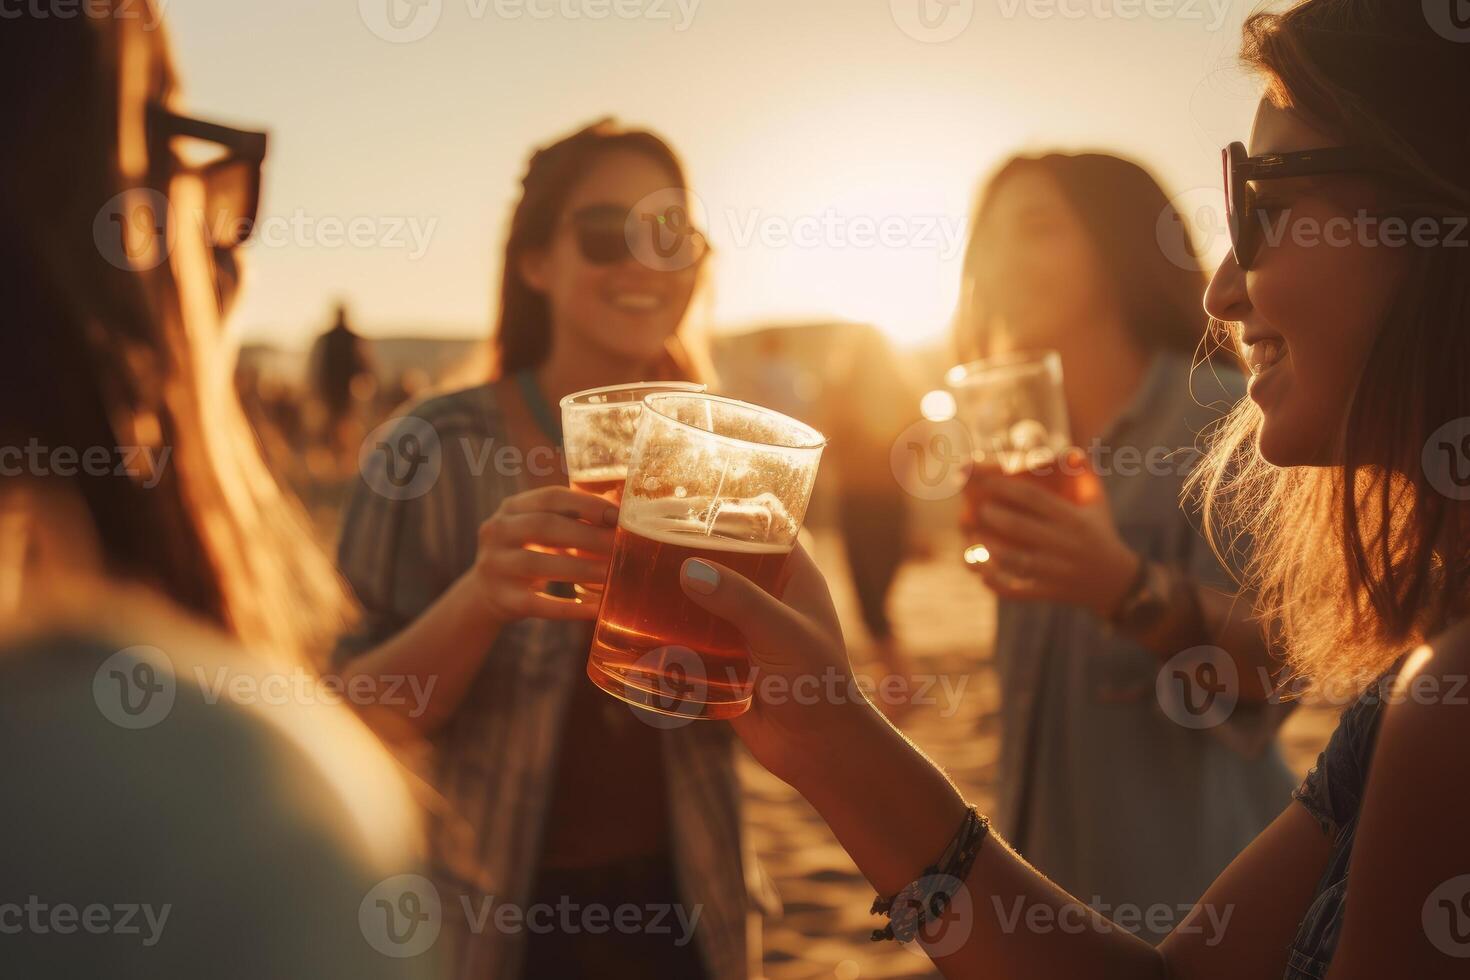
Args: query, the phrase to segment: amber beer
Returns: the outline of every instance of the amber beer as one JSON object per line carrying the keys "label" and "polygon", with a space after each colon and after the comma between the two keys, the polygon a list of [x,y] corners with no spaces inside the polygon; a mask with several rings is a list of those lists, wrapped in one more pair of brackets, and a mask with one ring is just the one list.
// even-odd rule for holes
{"label": "amber beer", "polygon": [[963,489],[963,504],[961,526],[966,536],[965,561],[970,564],[981,564],[988,556],[988,551],[980,540],[977,528],[976,514],[986,501],[985,485],[990,479],[999,478],[1016,481],[1037,492],[1051,493],[1078,505],[1085,505],[1097,499],[1101,492],[1101,486],[1083,454],[1077,450],[1067,450],[1060,453],[1034,454],[1002,460],[979,461],[973,464],[970,476]]}
{"label": "amber beer", "polygon": [[1080,504],[1093,500],[1100,489],[1081,452],[1071,448],[1059,353],[1045,350],[1017,353],[956,366],[949,371],[946,378],[955,396],[956,414],[971,442],[972,473],[965,487],[961,527],[966,539],[964,560],[972,565],[986,562],[990,554],[975,533],[975,515],[984,502],[984,483],[996,474]]}
{"label": "amber beer", "polygon": [[750,656],[737,625],[709,614],[685,595],[680,574],[688,558],[705,558],[745,576],[775,596],[784,591],[788,560],[805,514],[825,440],[815,429],[759,406],[706,394],[665,393],[647,396],[628,468],[610,567],[587,666],[589,678],[610,695],[654,711],[683,718],[722,719],[741,715],[752,702]]}
{"label": "amber beer", "polygon": [[[632,445],[645,396],[652,393],[673,391],[703,392],[705,385],[685,382],[637,382],[578,391],[565,397],[560,402],[565,459],[570,487],[606,498],[616,506],[621,503]],[[601,585],[576,583],[576,594],[585,598],[601,592]]]}
{"label": "amber beer", "polygon": [[744,712],[749,704],[750,653],[735,626],[706,612],[686,597],[680,584],[682,564],[689,558],[705,558],[744,575],[773,595],[781,595],[790,547],[706,536],[691,528],[649,526],[617,529],[613,561],[588,664],[588,676],[604,691],[655,709],[710,719],[730,718]]}

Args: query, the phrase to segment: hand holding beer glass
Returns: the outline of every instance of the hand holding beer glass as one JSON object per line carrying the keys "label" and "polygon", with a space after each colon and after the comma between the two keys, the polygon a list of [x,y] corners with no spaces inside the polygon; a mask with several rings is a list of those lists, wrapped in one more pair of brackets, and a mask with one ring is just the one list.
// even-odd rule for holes
{"label": "hand holding beer glass", "polygon": [[964,425],[971,443],[971,472],[964,489],[965,507],[962,525],[966,533],[965,562],[978,566],[990,560],[990,553],[976,528],[978,512],[985,502],[987,484],[996,478],[1022,481],[1039,492],[1052,493],[1080,506],[1093,502],[1100,494],[1100,485],[1080,452],[1072,449],[1062,378],[1060,355],[1053,350],[1000,357],[957,366],[946,375],[955,398],[957,419]]}
{"label": "hand holding beer glass", "polygon": [[[614,504],[621,503],[628,466],[645,396],[660,392],[704,392],[706,385],[684,382],[640,382],[578,391],[560,400],[563,442],[570,487],[604,497]],[[574,588],[580,596],[601,595],[601,586],[577,584]]]}
{"label": "hand holding beer glass", "polygon": [[668,715],[709,719],[732,718],[747,710],[751,702],[749,652],[737,627],[701,609],[686,597],[680,584],[681,567],[688,557],[705,557],[735,570],[778,598],[784,588],[787,562],[808,506],[825,440],[815,429],[778,413],[740,401],[700,393],[663,393],[646,396],[629,464],[612,559],[587,668],[588,676],[604,691],[630,703]]}

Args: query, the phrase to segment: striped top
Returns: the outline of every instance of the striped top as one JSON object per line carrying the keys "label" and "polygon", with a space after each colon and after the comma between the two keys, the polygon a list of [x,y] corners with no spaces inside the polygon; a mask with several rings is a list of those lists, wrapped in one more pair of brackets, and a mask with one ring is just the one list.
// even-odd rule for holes
{"label": "striped top", "polygon": [[[548,816],[567,709],[577,684],[584,684],[590,632],[583,622],[523,619],[503,627],[452,720],[432,736],[434,779],[453,817],[441,817],[434,828],[436,869],[447,929],[457,933],[459,978],[520,975],[525,933],[497,930],[494,917],[463,916],[462,898],[475,910],[488,898],[524,909],[530,900]],[[522,455],[511,440],[492,384],[485,384],[428,399],[405,411],[363,458],[362,473],[344,518],[339,551],[340,568],[365,611],[359,628],[340,639],[335,656],[340,664],[385,642],[424,612],[476,560],[477,530],[507,497],[530,488],[525,473],[553,463]],[[670,848],[683,901],[699,910],[696,940],[711,978],[745,978],[759,953],[757,908],[772,904],[741,830],[741,793],[734,765],[734,741],[726,723],[693,722],[659,732],[672,835]]]}

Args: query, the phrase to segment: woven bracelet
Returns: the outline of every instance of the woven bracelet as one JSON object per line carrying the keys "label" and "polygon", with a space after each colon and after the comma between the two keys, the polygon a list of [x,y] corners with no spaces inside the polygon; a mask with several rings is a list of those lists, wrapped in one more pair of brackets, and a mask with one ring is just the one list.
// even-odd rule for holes
{"label": "woven bracelet", "polygon": [[967,808],[965,819],[937,862],[924,869],[922,876],[888,899],[877,896],[869,912],[888,916],[889,922],[885,928],[872,930],[871,941],[895,940],[903,944],[916,938],[923,923],[940,918],[967,876],[989,831],[990,821],[972,806]]}

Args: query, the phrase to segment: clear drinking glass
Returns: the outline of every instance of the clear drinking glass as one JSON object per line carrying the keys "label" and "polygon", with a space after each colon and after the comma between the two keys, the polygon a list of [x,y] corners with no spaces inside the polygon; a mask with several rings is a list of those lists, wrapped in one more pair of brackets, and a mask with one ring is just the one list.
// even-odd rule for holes
{"label": "clear drinking glass", "polygon": [[800,421],[751,404],[707,394],[664,393],[647,396],[633,447],[610,568],[587,668],[588,675],[604,692],[662,714],[718,720],[742,714],[751,704],[749,651],[735,626],[704,611],[684,596],[679,576],[685,559],[701,556],[737,571],[778,597],[784,588],[787,562],[806,512],[826,438]]}
{"label": "clear drinking glass", "polygon": [[971,443],[972,472],[965,489],[964,527],[967,535],[964,559],[974,565],[988,560],[989,552],[974,531],[974,514],[983,501],[982,476],[997,474],[1022,481],[1080,504],[1094,498],[1097,482],[1080,454],[1072,451],[1060,356],[1056,351],[1038,351],[1003,356],[956,366],[945,377],[956,401],[956,418],[965,426]]}
{"label": "clear drinking glass", "polygon": [[[615,504],[621,501],[633,441],[642,412],[642,400],[646,395],[661,392],[705,392],[703,383],[671,382],[641,382],[583,390],[566,396],[560,402],[564,450],[570,487],[606,497]],[[602,587],[578,584],[574,587],[579,596],[601,594]]]}

